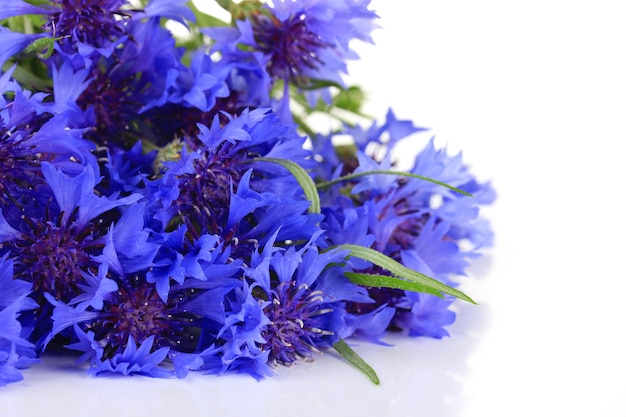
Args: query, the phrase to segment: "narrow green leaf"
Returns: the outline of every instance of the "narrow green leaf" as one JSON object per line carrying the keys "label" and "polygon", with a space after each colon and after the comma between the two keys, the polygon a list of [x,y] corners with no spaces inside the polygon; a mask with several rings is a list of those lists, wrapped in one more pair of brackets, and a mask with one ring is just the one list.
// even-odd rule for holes
{"label": "narrow green leaf", "polygon": [[333,345],[333,348],[343,357],[347,360],[354,365],[366,375],[374,384],[379,385],[380,381],[376,373],[372,367],[366,362],[342,339],[341,339]]}
{"label": "narrow green leaf", "polygon": [[352,256],[369,261],[389,271],[394,275],[420,284],[432,290],[451,295],[468,302],[475,304],[477,303],[462,292],[446,285],[428,276],[408,268],[391,258],[373,249],[362,246],[350,244],[344,244],[333,247],[350,251]]}
{"label": "narrow green leaf", "polygon": [[322,182],[317,184],[317,189],[325,188],[338,183],[369,175],[395,175],[419,179],[439,185],[461,194],[468,196],[472,196],[472,195],[464,191],[440,181],[428,177],[406,172],[389,170],[372,170],[363,172],[355,173],[343,176],[330,181]]}
{"label": "narrow green leaf", "polygon": [[442,293],[440,291],[428,286],[412,281],[408,281],[395,276],[391,276],[372,274],[346,272],[345,275],[352,282],[356,284],[372,287],[379,287],[392,288],[416,292],[428,293],[441,297]]}
{"label": "narrow green leaf", "polygon": [[308,173],[300,166],[292,161],[276,158],[259,157],[254,159],[258,161],[274,163],[282,166],[288,170],[296,179],[303,190],[307,199],[310,201],[309,212],[312,213],[321,213],[321,208],[319,196],[315,184]]}

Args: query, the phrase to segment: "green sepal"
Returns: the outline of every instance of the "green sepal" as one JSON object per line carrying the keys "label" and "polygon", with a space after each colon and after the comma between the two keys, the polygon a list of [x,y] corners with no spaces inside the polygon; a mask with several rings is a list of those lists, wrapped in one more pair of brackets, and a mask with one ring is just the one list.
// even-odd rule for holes
{"label": "green sepal", "polygon": [[321,205],[319,196],[315,184],[305,169],[293,162],[288,160],[277,158],[257,157],[254,161],[268,162],[280,165],[287,169],[296,179],[303,190],[306,198],[310,201],[309,212],[318,214],[321,213]]}
{"label": "green sepal", "polygon": [[56,37],[52,38],[45,37],[34,40],[25,48],[24,52],[28,54],[36,51],[38,57],[42,59],[46,59],[50,57],[54,50],[54,42],[58,40],[62,39],[62,37]]}
{"label": "green sepal", "polygon": [[369,171],[361,172],[347,175],[328,181],[322,182],[317,184],[317,189],[325,188],[338,183],[370,175],[394,175],[412,178],[419,179],[439,185],[466,196],[472,196],[472,195],[462,190],[437,180],[425,176],[401,171],[385,170],[373,170]]}
{"label": "green sepal", "polygon": [[342,339],[341,339],[333,345],[333,348],[343,357],[348,361],[354,365],[366,375],[374,384],[379,385],[380,381],[376,373],[372,367],[364,360]]}
{"label": "green sepal", "polygon": [[343,244],[332,247],[332,249],[336,248],[350,251],[350,256],[369,261],[398,277],[415,282],[425,287],[429,293],[444,297],[441,293],[448,294],[473,304],[478,304],[462,292],[446,285],[426,275],[408,268],[391,258],[373,249],[362,246],[350,244]]}

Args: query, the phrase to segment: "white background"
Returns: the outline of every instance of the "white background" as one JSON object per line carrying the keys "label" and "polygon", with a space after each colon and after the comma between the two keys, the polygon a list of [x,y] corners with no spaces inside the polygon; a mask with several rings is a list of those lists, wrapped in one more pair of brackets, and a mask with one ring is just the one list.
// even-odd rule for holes
{"label": "white background", "polygon": [[499,195],[496,204],[485,211],[496,232],[495,245],[462,282],[462,286],[480,305],[457,304],[459,315],[447,340],[387,338],[395,347],[361,344],[354,348],[377,369],[382,382],[377,388],[331,353],[321,357],[313,364],[300,364],[291,369],[281,369],[277,377],[259,382],[244,376],[217,377],[194,375],[184,380],[161,380],[145,378],[92,378],[70,367],[71,360],[48,361],[25,372],[25,381],[0,389],[0,416],[151,416],[164,414],[232,416],[404,416],[451,417],[587,415],[613,417],[626,416],[626,345],[624,339],[624,259],[625,207],[621,196],[626,178],[622,154],[626,131],[625,13],[619,1],[394,1],[372,0],[372,8],[378,11],[382,28],[374,32],[376,46],[358,45],[362,60],[350,66],[351,81],[361,84],[371,96],[367,111],[382,120],[389,106],[400,116],[432,130],[404,142],[403,154],[415,154],[432,134],[453,153],[460,151],[480,180],[491,180]]}

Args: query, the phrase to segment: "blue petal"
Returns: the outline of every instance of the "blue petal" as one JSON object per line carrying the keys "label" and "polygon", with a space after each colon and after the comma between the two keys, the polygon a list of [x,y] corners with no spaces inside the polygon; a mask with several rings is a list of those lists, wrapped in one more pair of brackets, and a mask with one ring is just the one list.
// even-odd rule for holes
{"label": "blue petal", "polygon": [[23,15],[28,14],[48,14],[49,12],[45,9],[37,7],[33,5],[27,3],[21,0],[4,0],[0,9],[0,20],[15,16]]}

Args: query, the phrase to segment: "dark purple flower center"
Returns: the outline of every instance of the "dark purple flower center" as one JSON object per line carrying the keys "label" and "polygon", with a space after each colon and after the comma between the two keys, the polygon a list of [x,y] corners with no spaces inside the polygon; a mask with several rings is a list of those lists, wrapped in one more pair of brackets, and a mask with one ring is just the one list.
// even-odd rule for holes
{"label": "dark purple flower center", "polygon": [[179,176],[180,186],[180,195],[175,203],[180,220],[187,226],[189,232],[195,237],[208,233],[213,234],[222,234],[230,205],[231,185],[236,186],[241,178],[242,162],[239,158],[227,156],[225,148],[232,145],[225,142],[217,152],[205,152],[205,157],[194,161],[195,172],[191,174],[186,174]]}
{"label": "dark purple flower center", "polygon": [[273,299],[271,304],[267,306],[265,312],[271,322],[263,333],[263,337],[268,341],[262,348],[270,351],[269,358],[270,362],[288,365],[298,360],[311,360],[312,354],[320,352],[316,346],[320,338],[324,336],[333,335],[332,331],[319,328],[322,322],[321,317],[333,311],[332,309],[323,307],[323,294],[319,291],[308,291],[308,287],[304,284],[296,287],[296,281],[280,283],[273,293]]}
{"label": "dark purple flower center", "polygon": [[67,302],[80,293],[78,284],[83,282],[82,273],[97,270],[97,264],[92,260],[91,256],[99,247],[92,238],[93,227],[88,226],[82,229],[61,226],[52,222],[36,221],[25,219],[30,228],[29,233],[24,233],[21,240],[12,241],[5,244],[16,256],[16,276],[33,283],[33,288],[36,294],[49,293],[62,301]]}
{"label": "dark purple flower center", "polygon": [[197,344],[199,321],[196,316],[188,312],[181,306],[195,291],[190,290],[185,294],[172,295],[165,303],[159,296],[153,284],[149,283],[135,275],[129,282],[121,286],[117,293],[113,294],[105,304],[102,316],[92,327],[96,333],[96,338],[107,341],[108,354],[113,355],[125,346],[130,336],[139,344],[148,338],[154,336],[154,348],[172,347],[179,351],[192,352]]}
{"label": "dark purple flower center", "polygon": [[140,76],[134,73],[128,75],[124,78],[114,78],[110,75],[120,66],[114,65],[110,70],[103,70],[98,68],[94,78],[77,100],[77,104],[84,110],[92,108],[95,115],[95,130],[87,133],[86,137],[100,145],[115,144],[125,149],[129,149],[140,137],[139,131],[144,129],[137,125],[137,115],[143,105],[141,101],[141,93],[144,86],[139,80]]}
{"label": "dark purple flower center", "polygon": [[253,16],[252,20],[255,39],[260,50],[265,54],[269,56],[268,71],[272,76],[287,80],[298,85],[308,84],[308,80],[305,74],[306,70],[316,69],[323,64],[317,53],[320,49],[329,45],[307,27],[306,16],[301,13],[291,17],[285,21],[281,21],[274,17],[262,14]]}
{"label": "dark purple flower center", "polygon": [[74,37],[81,42],[98,47],[103,46],[105,42],[109,42],[122,33],[119,23],[119,18],[127,15],[119,10],[119,0],[52,0],[59,5],[60,10],[51,14],[49,23],[45,27],[52,32],[53,36],[60,37]]}

